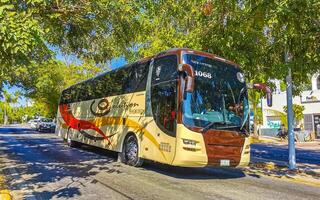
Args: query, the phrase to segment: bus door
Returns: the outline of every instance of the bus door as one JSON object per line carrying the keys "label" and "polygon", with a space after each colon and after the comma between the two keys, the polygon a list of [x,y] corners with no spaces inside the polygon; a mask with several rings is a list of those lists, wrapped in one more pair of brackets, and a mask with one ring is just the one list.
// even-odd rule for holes
{"label": "bus door", "polygon": [[155,126],[154,134],[156,139],[159,144],[158,149],[154,151],[154,159],[158,161],[170,164],[172,163],[175,155],[176,141],[176,122],[177,108],[176,104],[177,98],[177,81],[176,77],[177,65],[177,55],[170,55],[168,56],[162,57],[154,60],[152,72],[151,90],[151,105],[152,115],[154,120]]}

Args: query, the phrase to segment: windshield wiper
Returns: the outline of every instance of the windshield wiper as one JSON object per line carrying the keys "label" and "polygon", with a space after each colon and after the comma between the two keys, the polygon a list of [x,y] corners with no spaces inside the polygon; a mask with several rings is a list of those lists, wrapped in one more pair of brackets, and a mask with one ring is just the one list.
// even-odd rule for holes
{"label": "windshield wiper", "polygon": [[233,123],[229,123],[222,121],[218,121],[220,122],[213,122],[209,123],[206,127],[203,128],[201,132],[204,133],[208,131],[212,126],[217,125],[229,125]]}

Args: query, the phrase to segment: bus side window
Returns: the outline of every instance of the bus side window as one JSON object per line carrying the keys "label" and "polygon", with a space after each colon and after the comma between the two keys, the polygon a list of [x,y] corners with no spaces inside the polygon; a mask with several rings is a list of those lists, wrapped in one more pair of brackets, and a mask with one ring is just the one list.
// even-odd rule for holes
{"label": "bus side window", "polygon": [[63,91],[60,99],[60,103],[63,103],[64,104],[72,102],[71,95],[71,88],[69,88]]}
{"label": "bus side window", "polygon": [[148,63],[140,63],[135,64],[128,69],[128,76],[126,81],[124,84],[123,92],[125,93],[129,93],[142,91],[145,90],[146,86],[147,74]]}
{"label": "bus side window", "polygon": [[170,80],[176,79],[175,75],[177,71],[177,56],[175,55],[171,55],[169,56],[163,57],[155,60],[152,74],[152,84],[154,84]]}

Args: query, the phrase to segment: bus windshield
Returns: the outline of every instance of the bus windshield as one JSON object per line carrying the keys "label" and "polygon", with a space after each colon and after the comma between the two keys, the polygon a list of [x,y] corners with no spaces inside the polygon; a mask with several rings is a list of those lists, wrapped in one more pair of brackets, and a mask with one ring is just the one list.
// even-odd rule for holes
{"label": "bus windshield", "polygon": [[184,63],[190,64],[193,68],[195,72],[195,87],[193,93],[185,93],[183,104],[183,123],[188,126],[195,127],[193,126],[200,127],[204,130],[213,129],[226,130],[244,131],[247,129],[248,123],[249,108],[245,81],[242,73],[239,68],[233,65],[206,57],[192,54],[184,54],[183,59]]}

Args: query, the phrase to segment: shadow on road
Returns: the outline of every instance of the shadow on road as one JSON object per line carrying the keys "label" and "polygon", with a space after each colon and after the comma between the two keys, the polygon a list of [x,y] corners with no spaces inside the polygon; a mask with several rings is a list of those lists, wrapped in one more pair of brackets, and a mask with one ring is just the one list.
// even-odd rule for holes
{"label": "shadow on road", "polygon": [[196,180],[211,179],[232,179],[245,177],[245,175],[241,169],[227,168],[212,168],[208,167],[202,168],[194,168],[178,167],[167,165],[157,163],[149,161],[147,161],[142,167],[141,169],[151,171],[176,178],[183,179],[192,179]]}
{"label": "shadow on road", "polygon": [[[25,136],[9,136],[4,133],[0,133],[0,150],[7,155],[9,159],[2,163],[4,167],[3,170],[6,174],[11,174],[9,182],[12,189],[15,190],[26,189],[30,191],[37,191],[32,194],[39,199],[50,199],[54,197],[61,197],[70,198],[80,195],[79,187],[82,183],[78,180],[88,178],[101,172],[112,173],[122,173],[111,164],[115,162],[114,154],[101,149],[85,146],[81,149],[72,149],[63,144],[61,139],[55,138],[25,137],[33,132],[28,131],[23,132],[19,129],[19,133]],[[55,191],[49,188],[62,188]],[[16,179],[17,175],[20,176],[18,180]]]}
{"label": "shadow on road", "polygon": [[[7,163],[3,163],[5,167],[4,171],[9,174],[15,173],[19,176],[23,176],[23,178],[9,180],[11,187],[15,190],[19,190],[25,188],[30,191],[34,191],[33,194],[37,199],[50,199],[54,197],[75,198],[81,194],[79,186],[81,186],[84,179],[90,182],[91,178],[99,173],[122,173],[123,168],[119,167],[121,165],[115,162],[117,157],[117,153],[95,147],[84,145],[78,149],[73,149],[63,144],[62,139],[56,137],[52,134],[45,134],[41,138],[41,133],[33,132],[29,129],[25,131],[18,130],[19,134],[10,128],[10,133],[14,132],[14,136],[0,131],[0,151],[4,152],[11,159],[7,159]],[[158,173],[163,175],[180,179],[198,180],[211,179],[232,179],[246,177],[241,169],[215,168],[187,168],[170,166],[147,161],[143,167],[133,170],[149,171]]]}

